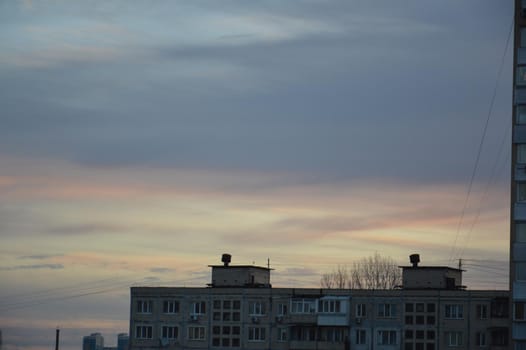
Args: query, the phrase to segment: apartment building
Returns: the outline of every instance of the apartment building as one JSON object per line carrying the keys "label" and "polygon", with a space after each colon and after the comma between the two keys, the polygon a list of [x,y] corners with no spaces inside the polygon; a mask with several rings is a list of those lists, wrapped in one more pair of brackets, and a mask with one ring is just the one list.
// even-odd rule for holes
{"label": "apartment building", "polygon": [[512,154],[511,189],[510,234],[510,286],[513,309],[512,336],[515,350],[526,350],[526,242],[526,117],[526,0],[515,0],[514,37],[514,50],[513,63],[514,67],[513,92]]}
{"label": "apartment building", "polygon": [[199,288],[169,287],[131,287],[130,349],[264,349],[327,350],[334,349],[387,350],[490,349],[495,350],[508,349],[509,331],[509,291],[468,290],[461,285],[462,270],[445,267],[421,267],[414,260],[412,266],[403,266],[403,287],[393,290],[366,290],[299,288],[272,288],[270,281],[271,269],[257,266],[230,266],[230,255],[223,255],[223,265],[212,265],[212,281],[207,287]]}

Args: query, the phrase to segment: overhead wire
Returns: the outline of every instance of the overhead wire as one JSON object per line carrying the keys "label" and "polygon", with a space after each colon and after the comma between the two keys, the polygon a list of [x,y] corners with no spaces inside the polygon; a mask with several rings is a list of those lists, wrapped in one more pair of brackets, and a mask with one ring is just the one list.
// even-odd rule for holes
{"label": "overhead wire", "polygon": [[484,142],[486,138],[489,122],[490,121],[496,99],[499,82],[501,77],[505,61],[506,54],[508,50],[514,23],[513,18],[512,20],[506,42],[498,71],[496,80],[489,106],[488,111],[481,138],[478,148],[474,166],[469,182],[468,188],[457,226],[455,237],[450,253],[449,262],[450,263],[454,260],[456,247],[460,232],[471,194],[475,177],[478,169],[482,152]]}

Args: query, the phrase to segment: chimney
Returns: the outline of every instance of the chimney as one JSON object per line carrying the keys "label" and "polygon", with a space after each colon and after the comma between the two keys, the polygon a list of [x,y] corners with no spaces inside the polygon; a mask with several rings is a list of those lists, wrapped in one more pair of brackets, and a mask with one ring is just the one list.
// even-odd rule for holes
{"label": "chimney", "polygon": [[230,262],[231,262],[231,256],[232,255],[224,253],[226,254],[222,254],[222,258],[221,260],[224,264],[225,267],[228,267]]}
{"label": "chimney", "polygon": [[410,260],[410,261],[412,264],[413,268],[417,268],[418,266],[419,261],[420,263],[420,258],[419,254],[413,254],[409,256]]}

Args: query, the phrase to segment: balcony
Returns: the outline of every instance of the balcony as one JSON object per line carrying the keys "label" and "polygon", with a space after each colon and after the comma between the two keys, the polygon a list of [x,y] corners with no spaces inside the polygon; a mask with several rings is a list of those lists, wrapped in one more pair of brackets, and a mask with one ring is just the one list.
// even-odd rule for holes
{"label": "balcony", "polygon": [[296,340],[290,342],[289,350],[345,350],[345,342],[339,342],[317,341],[302,341]]}
{"label": "balcony", "polygon": [[317,324],[321,326],[345,326],[349,324],[349,320],[348,319],[347,314],[343,313],[341,314],[320,314],[318,315]]}

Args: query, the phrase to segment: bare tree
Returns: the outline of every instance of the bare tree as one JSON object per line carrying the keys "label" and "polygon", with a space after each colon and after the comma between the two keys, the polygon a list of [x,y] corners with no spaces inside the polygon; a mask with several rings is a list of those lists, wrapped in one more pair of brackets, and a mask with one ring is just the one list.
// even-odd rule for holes
{"label": "bare tree", "polygon": [[337,269],[336,269],[331,272],[323,274],[321,278],[321,284],[322,288],[333,289],[333,288],[342,289],[347,288],[349,281],[349,273],[347,267],[342,265],[338,265]]}
{"label": "bare tree", "polygon": [[354,262],[350,269],[344,266],[339,265],[336,269],[329,273],[322,274],[321,283],[322,288],[329,288],[372,289],[393,289],[402,285],[402,277],[401,272],[396,263],[391,257],[383,257],[376,252],[373,256],[366,257]]}

